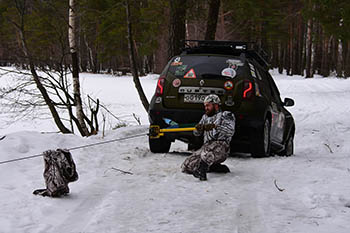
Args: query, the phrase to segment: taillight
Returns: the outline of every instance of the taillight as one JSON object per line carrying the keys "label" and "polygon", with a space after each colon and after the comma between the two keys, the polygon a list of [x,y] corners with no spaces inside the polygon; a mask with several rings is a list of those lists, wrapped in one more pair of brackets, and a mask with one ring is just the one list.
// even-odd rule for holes
{"label": "taillight", "polygon": [[248,81],[246,81],[244,82],[243,91],[243,97],[244,99],[248,99],[252,97],[253,93],[253,86],[252,82]]}
{"label": "taillight", "polygon": [[156,92],[156,96],[162,96],[164,87],[165,78],[166,77],[162,76],[160,77],[159,78],[157,83]]}

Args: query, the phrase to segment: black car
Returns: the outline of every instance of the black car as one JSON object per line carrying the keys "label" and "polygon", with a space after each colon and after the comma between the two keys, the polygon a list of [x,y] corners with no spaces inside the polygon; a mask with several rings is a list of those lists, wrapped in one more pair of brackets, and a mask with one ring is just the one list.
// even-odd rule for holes
{"label": "black car", "polygon": [[201,140],[193,135],[192,128],[201,118],[204,113],[203,100],[208,94],[215,94],[219,96],[222,103],[221,108],[225,111],[230,111],[234,113],[236,120],[235,134],[231,142],[231,152],[249,152],[254,157],[262,157],[274,154],[289,156],[293,154],[294,147],[293,142],[295,130],[295,124],[291,113],[285,107],[294,105],[294,101],[288,97],[281,101],[279,90],[268,71],[268,63],[255,49],[249,49],[250,43],[223,41],[186,41],[192,45],[185,48],[181,54],[172,58],[162,72],[157,83],[156,91],[151,101],[149,109],[150,132],[149,141],[150,151],[157,153],[165,153],[169,151],[171,143],[176,139],[189,143],[189,147],[198,148],[201,144]]}

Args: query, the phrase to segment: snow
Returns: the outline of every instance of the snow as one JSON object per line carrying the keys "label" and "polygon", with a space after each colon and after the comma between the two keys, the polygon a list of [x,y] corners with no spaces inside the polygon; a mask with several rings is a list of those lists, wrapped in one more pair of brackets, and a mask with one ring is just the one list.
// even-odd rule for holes
{"label": "snow", "polygon": [[[44,188],[43,169],[43,161],[41,157],[0,165],[0,233],[33,232],[54,233],[69,232],[73,233],[108,232],[202,232],[217,232],[302,233],[306,232],[335,233],[350,233],[349,221],[350,217],[350,145],[348,144],[350,137],[350,80],[317,77],[313,79],[305,79],[299,76],[288,77],[272,71],[282,96],[293,98],[296,104],[289,108],[296,120],[295,155],[291,157],[274,157],[254,159],[244,153],[228,158],[225,163],[233,171],[227,175],[209,173],[207,182],[201,182],[190,175],[182,174],[179,167],[188,154],[185,143],[177,142],[173,144],[169,153],[163,154],[152,154],[148,148],[148,140],[146,136],[72,151],[80,177],[78,181],[70,184],[71,194],[62,198],[51,198],[31,195],[34,189]],[[106,131],[104,139],[101,134],[87,138],[82,138],[78,136],[47,133],[57,131],[50,120],[23,120],[1,130],[0,136],[6,134],[6,138],[0,141],[0,161],[39,154],[47,149],[68,148],[130,136],[147,132],[147,116],[137,96],[131,76],[118,77],[107,75],[82,74],[82,87],[84,91],[98,97],[116,116],[122,116],[129,126]],[[155,89],[157,76],[152,75],[141,78],[147,97],[151,97]],[[132,112],[141,118],[142,125],[138,125],[132,116]],[[6,114],[0,114],[1,121],[8,120]],[[125,174],[115,169],[131,172],[133,174]],[[278,187],[285,190],[279,192]]]}

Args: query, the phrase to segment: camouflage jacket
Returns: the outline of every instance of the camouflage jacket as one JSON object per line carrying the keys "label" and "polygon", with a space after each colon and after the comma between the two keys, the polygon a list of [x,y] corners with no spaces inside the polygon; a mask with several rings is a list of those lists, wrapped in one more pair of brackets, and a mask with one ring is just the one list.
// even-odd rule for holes
{"label": "camouflage jacket", "polygon": [[193,135],[198,136],[204,136],[204,143],[207,143],[213,141],[225,141],[229,144],[233,135],[234,135],[235,129],[235,118],[233,113],[228,111],[220,111],[215,114],[215,115],[209,117],[205,113],[202,117],[199,123],[200,124],[204,125],[209,124],[215,124],[216,127],[208,131],[202,130],[203,131],[195,130]]}

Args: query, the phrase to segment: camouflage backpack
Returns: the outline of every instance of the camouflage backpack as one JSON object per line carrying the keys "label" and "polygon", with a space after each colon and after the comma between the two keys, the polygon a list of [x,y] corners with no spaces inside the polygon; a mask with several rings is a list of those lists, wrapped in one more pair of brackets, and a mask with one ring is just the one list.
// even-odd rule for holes
{"label": "camouflage backpack", "polygon": [[37,195],[38,194],[43,196],[58,197],[69,193],[68,183],[78,180],[78,174],[76,170],[76,167],[71,154],[68,150],[57,149],[56,151],[50,150],[43,153],[44,156],[45,168],[43,175],[45,180],[46,185],[46,189],[39,189],[34,191],[33,194]]}

